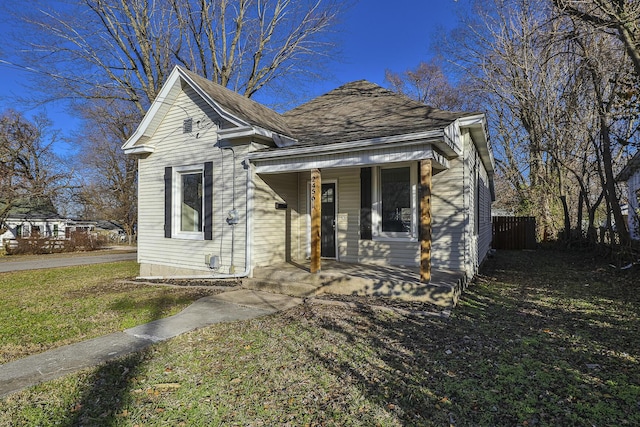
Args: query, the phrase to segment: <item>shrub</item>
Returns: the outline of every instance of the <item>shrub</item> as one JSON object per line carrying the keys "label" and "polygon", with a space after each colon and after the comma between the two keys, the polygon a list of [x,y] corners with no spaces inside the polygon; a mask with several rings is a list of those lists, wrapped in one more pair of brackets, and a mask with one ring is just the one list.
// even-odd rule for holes
{"label": "shrub", "polygon": [[68,239],[60,239],[48,237],[40,237],[20,238],[6,243],[5,250],[8,255],[29,254],[43,254],[82,251],[92,251],[102,248],[108,240],[102,236],[98,236],[81,231],[71,233]]}

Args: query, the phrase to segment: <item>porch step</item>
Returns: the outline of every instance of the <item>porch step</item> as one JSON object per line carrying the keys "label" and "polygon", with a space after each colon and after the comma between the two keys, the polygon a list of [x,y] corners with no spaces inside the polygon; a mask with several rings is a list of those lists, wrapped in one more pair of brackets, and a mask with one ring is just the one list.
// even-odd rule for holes
{"label": "porch step", "polygon": [[254,278],[246,278],[242,280],[242,287],[247,289],[270,292],[298,297],[307,297],[317,295],[317,287],[311,284],[299,282],[279,282]]}
{"label": "porch step", "polygon": [[361,265],[332,262],[323,264],[323,270],[311,275],[305,265],[279,264],[275,266],[255,268],[253,279],[243,279],[243,286],[252,289],[263,290],[297,296],[311,296],[325,293],[345,295],[378,296],[410,301],[426,302],[445,307],[454,307],[467,283],[465,273],[442,270],[433,271],[431,283],[423,283],[417,280],[417,272],[407,268]]}

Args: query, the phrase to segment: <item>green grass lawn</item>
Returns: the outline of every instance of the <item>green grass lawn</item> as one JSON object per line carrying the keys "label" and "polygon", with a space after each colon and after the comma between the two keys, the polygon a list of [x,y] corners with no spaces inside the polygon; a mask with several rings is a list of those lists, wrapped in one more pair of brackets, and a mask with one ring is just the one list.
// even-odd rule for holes
{"label": "green grass lawn", "polygon": [[640,425],[640,306],[638,266],[620,273],[590,255],[544,250],[533,252],[501,252],[487,263],[480,279],[468,289],[450,318],[406,316],[369,307],[349,308],[310,303],[266,318],[207,327],[154,346],[146,351],[17,393],[0,401],[0,425],[70,425],[151,426],[155,425],[328,426],[570,426],[603,426]]}
{"label": "green grass lawn", "polygon": [[207,290],[183,288],[177,289],[155,286],[147,286],[119,281],[119,279],[134,278],[139,267],[135,261],[7,273],[0,273],[0,364],[55,347],[107,334],[177,313],[196,299],[213,292]]}

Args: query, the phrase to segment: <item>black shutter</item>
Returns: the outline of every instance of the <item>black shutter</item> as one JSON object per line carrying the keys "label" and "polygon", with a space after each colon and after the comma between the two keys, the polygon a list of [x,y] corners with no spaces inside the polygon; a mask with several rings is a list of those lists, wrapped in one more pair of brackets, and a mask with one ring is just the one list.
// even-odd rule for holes
{"label": "black shutter", "polygon": [[361,189],[360,190],[361,197],[360,220],[360,238],[363,240],[372,240],[372,221],[371,217],[372,203],[372,167],[367,167],[365,168],[361,168],[360,177]]}
{"label": "black shutter", "polygon": [[204,240],[213,240],[213,216],[212,212],[213,192],[213,162],[206,162],[204,165]]}
{"label": "black shutter", "polygon": [[164,184],[165,199],[164,202],[164,234],[165,238],[171,238],[172,226],[172,167],[165,167]]}

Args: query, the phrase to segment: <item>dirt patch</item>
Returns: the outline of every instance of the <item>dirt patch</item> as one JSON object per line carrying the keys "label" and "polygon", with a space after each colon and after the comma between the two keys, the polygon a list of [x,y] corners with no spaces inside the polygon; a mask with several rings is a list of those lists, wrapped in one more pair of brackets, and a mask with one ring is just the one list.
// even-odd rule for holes
{"label": "dirt patch", "polygon": [[242,285],[242,281],[235,279],[158,279],[153,279],[149,280],[143,279],[136,279],[130,282],[142,284],[155,284],[176,286],[185,287],[198,287],[196,286],[209,287],[234,288]]}

